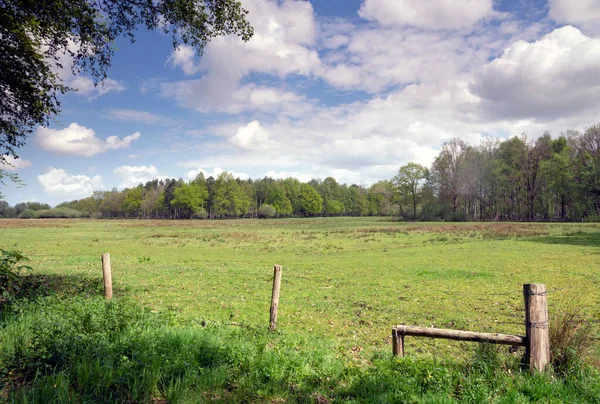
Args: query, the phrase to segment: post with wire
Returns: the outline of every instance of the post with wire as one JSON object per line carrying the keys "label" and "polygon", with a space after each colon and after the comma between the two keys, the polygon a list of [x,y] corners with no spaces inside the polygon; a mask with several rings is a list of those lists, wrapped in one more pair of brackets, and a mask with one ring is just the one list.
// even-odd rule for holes
{"label": "post with wire", "polygon": [[524,284],[523,289],[525,308],[525,321],[527,345],[526,346],[526,356],[531,372],[540,372],[544,371],[550,361],[550,349],[548,319],[546,284]]}

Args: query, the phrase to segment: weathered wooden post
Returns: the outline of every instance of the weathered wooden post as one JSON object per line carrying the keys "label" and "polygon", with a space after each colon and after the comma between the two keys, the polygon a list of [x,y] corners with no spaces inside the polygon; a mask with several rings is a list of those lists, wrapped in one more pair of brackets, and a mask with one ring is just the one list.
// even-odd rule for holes
{"label": "weathered wooden post", "polygon": [[542,284],[524,284],[523,288],[525,307],[525,322],[527,343],[526,348],[526,357],[531,371],[536,371],[543,372],[550,361],[550,351],[547,304],[546,285]]}
{"label": "weathered wooden post", "polygon": [[272,295],[270,313],[270,325],[269,330],[272,332],[276,330],[277,322],[277,316],[278,306],[280,291],[282,272],[282,265],[274,265],[274,273]]}
{"label": "weathered wooden post", "polygon": [[113,295],[112,284],[112,280],[110,260],[110,254],[102,254],[102,266],[104,286],[105,296],[108,299],[112,299]]}
{"label": "weathered wooden post", "polygon": [[404,357],[404,334],[399,332],[397,327],[392,328],[392,341],[393,355],[395,356]]}

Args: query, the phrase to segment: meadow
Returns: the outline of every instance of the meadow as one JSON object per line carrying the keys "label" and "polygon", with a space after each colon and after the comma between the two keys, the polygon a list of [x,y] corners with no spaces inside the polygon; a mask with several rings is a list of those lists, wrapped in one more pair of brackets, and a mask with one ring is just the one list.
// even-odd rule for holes
{"label": "meadow", "polygon": [[[278,326],[279,330],[292,333],[315,333],[330,337],[338,343],[342,352],[361,358],[361,353],[389,347],[391,326],[402,324],[517,334],[524,333],[522,283],[546,283],[549,291],[549,311],[572,305],[580,306],[598,332],[600,317],[600,224],[465,223],[408,223],[372,218],[315,218],[311,219],[203,221],[1,220],[0,246],[23,251],[36,273],[73,280],[101,278],[100,254],[111,253],[116,296],[129,296],[152,310],[174,310],[194,321],[267,327],[274,264],[284,265]],[[466,344],[445,341],[410,338],[407,342],[408,354],[434,354],[463,351]]]}
{"label": "meadow", "polygon": [[[24,252],[34,273],[65,295],[80,295],[72,300],[44,300],[34,304],[24,303],[5,313],[0,335],[6,342],[0,349],[0,380],[4,380],[4,396],[15,402],[44,402],[50,395],[58,402],[106,401],[155,402],[199,402],[213,400],[235,402],[330,401],[383,402],[498,402],[561,401],[600,402],[600,371],[571,369],[565,379],[531,377],[519,370],[521,352],[502,347],[490,351],[482,344],[409,337],[406,341],[407,359],[398,360],[391,357],[391,326],[402,324],[524,335],[522,283],[547,284],[550,317],[570,307],[579,308],[595,339],[585,361],[598,367],[600,354],[600,224],[555,223],[407,223],[378,218],[313,218],[307,219],[206,221],[0,220],[0,247]],[[267,333],[274,263],[284,265],[277,333]],[[116,305],[106,305],[101,296],[101,253],[111,254]],[[145,307],[143,312],[129,305]]]}

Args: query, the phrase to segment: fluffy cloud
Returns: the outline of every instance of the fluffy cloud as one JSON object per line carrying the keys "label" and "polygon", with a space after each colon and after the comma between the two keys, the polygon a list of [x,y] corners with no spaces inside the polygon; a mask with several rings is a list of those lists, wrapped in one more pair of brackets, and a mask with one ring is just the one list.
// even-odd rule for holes
{"label": "fluffy cloud", "polygon": [[[358,26],[346,34],[350,40],[344,48],[330,52],[323,59],[323,63],[316,73],[332,86],[346,90],[362,90],[371,93],[378,93],[400,85],[415,83],[443,83],[454,80],[458,76],[476,66],[480,66],[489,60],[490,55],[495,54],[504,42],[496,40],[492,43],[481,41],[480,37],[466,36],[461,32],[435,32],[412,27],[362,27]],[[334,32],[336,28],[331,25],[327,28]],[[344,23],[341,30],[347,30]]]}
{"label": "fluffy cloud", "polygon": [[58,196],[81,197],[89,196],[93,191],[105,188],[101,176],[95,176],[91,178],[85,175],[73,175],[69,174],[62,169],[59,169],[50,167],[45,174],[37,176],[37,180],[45,192],[49,194]]}
{"label": "fluffy cloud", "polygon": [[234,136],[229,139],[230,143],[243,149],[263,149],[270,135],[263,129],[258,121],[253,121],[246,125],[238,128]]}
{"label": "fluffy cloud", "polygon": [[21,158],[16,159],[13,157],[5,154],[4,158],[4,162],[0,160],[0,169],[10,171],[16,171],[16,170],[30,167],[32,164],[30,160],[21,159]]}
{"label": "fluffy cloud", "polygon": [[202,112],[215,111],[236,114],[246,111],[252,111],[270,113],[281,112],[291,116],[297,116],[311,108],[303,96],[298,95],[293,92],[272,87],[262,86],[251,83],[234,89],[236,83],[230,82],[224,85],[229,87],[221,88],[221,92],[214,88],[218,83],[212,82],[210,76],[201,79],[184,81],[163,85],[162,94],[175,99],[183,106]]}
{"label": "fluffy cloud", "polygon": [[[161,92],[164,96],[176,99],[183,106],[205,112],[214,111],[237,113],[247,110],[270,111],[283,111],[288,103],[296,104],[300,97],[290,92],[264,86],[241,86],[240,82],[246,76],[254,72],[274,75],[281,78],[291,75],[302,75],[307,76],[315,72],[320,64],[318,53],[309,47],[315,42],[317,31],[311,3],[304,1],[286,1],[282,3],[268,0],[244,1],[244,7],[249,11],[248,19],[255,29],[254,35],[251,41],[245,43],[235,36],[214,38],[206,48],[203,56],[199,61],[191,48],[183,47],[173,52],[167,62],[181,68],[188,75],[203,73],[200,79],[160,84]],[[268,103],[259,103],[255,101],[269,99]],[[265,97],[265,93],[269,93],[275,98]]]}
{"label": "fluffy cloud", "polygon": [[482,99],[482,105],[489,116],[508,119],[535,118],[547,120],[552,117],[581,113],[587,110],[597,110],[600,105],[600,100],[597,95],[600,91],[600,39],[590,38],[571,25],[555,30],[535,42],[517,41],[505,50],[502,56],[485,65],[476,75],[471,87],[473,92]]}
{"label": "fluffy cloud", "polygon": [[596,34],[600,34],[600,3],[596,0],[548,0],[549,10],[549,16],[556,21],[560,23],[574,24],[579,26],[589,33]]}
{"label": "fluffy cloud", "polygon": [[158,169],[155,166],[152,165],[148,166],[121,166],[114,169],[113,172],[119,179],[121,181],[119,187],[122,188],[128,188],[135,187],[140,184],[143,184],[154,179],[166,179],[166,176],[161,176]]}
{"label": "fluffy cloud", "polygon": [[108,150],[113,150],[128,147],[132,141],[139,139],[141,135],[138,131],[121,139],[116,136],[111,136],[103,140],[97,138],[94,131],[76,123],[71,123],[69,126],[61,130],[39,127],[36,131],[36,140],[38,145],[44,149],[58,154],[90,157]]}
{"label": "fluffy cloud", "polygon": [[409,25],[431,29],[455,29],[470,26],[493,13],[493,0],[365,0],[359,11],[359,15],[363,18],[376,21],[384,25]]}
{"label": "fluffy cloud", "polygon": [[200,70],[199,66],[195,63],[196,53],[194,49],[190,45],[183,44],[173,51],[167,61],[169,63],[176,67],[180,67],[186,75],[192,75],[199,72]]}

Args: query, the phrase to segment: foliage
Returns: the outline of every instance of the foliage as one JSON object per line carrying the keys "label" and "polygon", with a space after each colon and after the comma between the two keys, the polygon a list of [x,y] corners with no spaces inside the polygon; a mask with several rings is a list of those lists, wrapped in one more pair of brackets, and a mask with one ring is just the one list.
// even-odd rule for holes
{"label": "foliage", "polygon": [[21,287],[21,276],[24,271],[31,271],[31,267],[22,263],[30,260],[20,252],[15,250],[8,250],[0,249],[0,302],[12,299],[16,293],[18,293]]}
{"label": "foliage", "polygon": [[30,209],[25,209],[18,217],[21,219],[28,219],[35,218],[36,212]]}
{"label": "foliage", "polygon": [[204,206],[205,202],[208,198],[208,191],[206,187],[203,183],[195,182],[188,184],[184,183],[175,189],[173,198],[169,204],[180,211],[178,216],[183,218],[196,216],[204,212]]}
{"label": "foliage", "polygon": [[417,219],[417,207],[422,197],[422,194],[424,183],[428,176],[428,170],[421,165],[411,162],[399,168],[397,175],[393,178],[393,183],[399,196],[401,202],[407,200],[412,205],[413,211],[412,219]]}
{"label": "foliage", "polygon": [[321,213],[323,205],[323,199],[318,193],[315,188],[308,184],[302,184],[299,198],[300,210],[304,215],[315,215]]}
{"label": "foliage", "polygon": [[114,43],[117,38],[125,34],[134,43],[134,31],[142,25],[149,30],[161,30],[172,35],[174,48],[180,43],[190,44],[200,53],[210,39],[220,35],[236,34],[247,42],[254,32],[245,18],[246,12],[238,1],[232,0],[206,1],[182,0],[136,1],[132,0],[114,1],[105,0],[97,1],[78,0],[32,1],[7,0],[0,3],[0,38],[0,91],[3,95],[0,99],[0,163],[5,160],[4,155],[16,155],[16,149],[23,145],[27,137],[37,125],[47,125],[51,118],[60,112],[59,95],[71,90],[63,84],[56,71],[64,63],[63,58],[73,59],[72,73],[77,74],[83,71],[89,71],[97,82],[104,79],[115,50]]}
{"label": "foliage", "polygon": [[258,211],[258,216],[261,218],[271,218],[276,217],[277,213],[277,211],[272,205],[266,204],[262,204]]}
{"label": "foliage", "polygon": [[71,208],[61,207],[63,208],[58,208],[42,210],[35,212],[34,217],[37,218],[70,218],[68,219],[77,218],[81,218],[83,214],[79,211]]}

